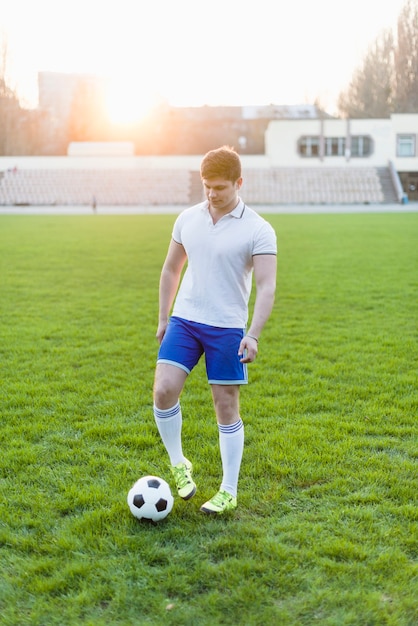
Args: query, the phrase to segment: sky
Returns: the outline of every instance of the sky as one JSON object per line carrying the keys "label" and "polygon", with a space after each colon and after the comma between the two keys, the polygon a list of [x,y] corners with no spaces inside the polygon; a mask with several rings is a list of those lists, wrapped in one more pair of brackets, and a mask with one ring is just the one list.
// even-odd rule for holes
{"label": "sky", "polygon": [[127,115],[145,108],[160,98],[175,106],[229,105],[234,106],[275,104],[284,105],[314,103],[315,99],[331,114],[336,113],[338,94],[347,88],[354,71],[359,67],[369,47],[386,28],[395,33],[397,21],[405,0],[176,0],[0,0],[0,40],[7,43],[5,74],[9,83],[17,92],[24,106],[37,106],[37,76],[39,71],[92,74],[109,78],[109,103],[113,100],[114,114]]}

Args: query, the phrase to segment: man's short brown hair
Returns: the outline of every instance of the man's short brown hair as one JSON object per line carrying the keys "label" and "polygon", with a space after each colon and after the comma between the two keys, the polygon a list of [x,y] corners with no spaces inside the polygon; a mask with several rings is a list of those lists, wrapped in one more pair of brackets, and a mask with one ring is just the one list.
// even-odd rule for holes
{"label": "man's short brown hair", "polygon": [[241,163],[240,158],[234,148],[227,146],[223,146],[219,148],[209,151],[204,157],[201,163],[200,171],[201,179],[208,179],[221,178],[235,183],[241,176]]}

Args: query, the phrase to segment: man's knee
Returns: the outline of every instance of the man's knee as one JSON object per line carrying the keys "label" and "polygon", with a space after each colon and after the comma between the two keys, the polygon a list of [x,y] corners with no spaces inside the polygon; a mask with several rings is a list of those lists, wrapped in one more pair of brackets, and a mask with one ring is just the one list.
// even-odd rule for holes
{"label": "man's knee", "polygon": [[154,403],[158,408],[162,409],[169,408],[175,404],[172,399],[176,396],[175,390],[173,386],[169,384],[169,381],[162,381],[160,380],[155,382],[154,389]]}
{"label": "man's knee", "polygon": [[184,384],[187,374],[179,368],[160,364],[157,367],[154,383],[154,403],[158,408],[163,409],[171,408],[178,401],[180,393]]}

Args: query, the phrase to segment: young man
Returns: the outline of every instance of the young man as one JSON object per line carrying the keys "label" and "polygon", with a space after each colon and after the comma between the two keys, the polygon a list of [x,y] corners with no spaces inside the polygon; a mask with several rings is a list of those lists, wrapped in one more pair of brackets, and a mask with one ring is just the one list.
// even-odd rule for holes
{"label": "young man", "polygon": [[[180,497],[188,501],[197,490],[192,477],[192,463],[182,454],[182,416],[179,398],[188,375],[204,353],[208,380],[210,384],[218,426],[220,451],[223,473],[220,489],[214,497],[201,506],[201,511],[210,514],[221,514],[236,508],[238,480],[244,444],[244,429],[239,410],[239,386],[248,382],[247,365],[256,359],[259,336],[272,310],[276,284],[276,261],[277,249],[275,232],[269,223],[244,204],[238,195],[242,184],[241,164],[238,154],[231,148],[225,146],[207,153],[202,161],[200,170],[206,201],[183,211],[176,220],[160,280],[159,303],[159,322],[156,335],[160,343],[154,383],[154,416],[161,437],[170,459],[172,471]],[[250,325],[247,331],[249,300],[253,273],[255,278],[256,296]],[[180,277],[187,260],[187,267],[179,289]],[[170,311],[175,299],[174,307],[170,318]]]}

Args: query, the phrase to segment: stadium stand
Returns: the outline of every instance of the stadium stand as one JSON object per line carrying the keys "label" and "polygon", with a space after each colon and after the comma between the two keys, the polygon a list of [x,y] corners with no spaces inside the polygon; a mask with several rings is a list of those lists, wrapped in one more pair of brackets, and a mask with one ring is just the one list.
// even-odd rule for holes
{"label": "stadium stand", "polygon": [[387,203],[396,202],[394,192],[390,185],[384,187],[383,182],[387,175],[374,167],[360,168],[299,168],[277,168],[269,170],[246,170],[244,179],[243,194],[249,204],[350,204]]}
{"label": "stadium stand", "polygon": [[138,170],[134,169],[21,169],[5,171],[0,181],[0,205],[90,205],[94,197],[98,205],[150,205],[187,204],[189,200],[190,172],[185,170],[149,169]]}
{"label": "stadium stand", "polygon": [[[30,169],[18,168],[2,172],[0,176],[0,205],[37,205],[76,206],[91,205],[93,197],[98,205],[144,206],[157,205],[191,205],[203,199],[199,173],[188,169],[145,168],[141,169],[118,168],[112,169]],[[249,168],[244,170],[244,181],[242,195],[249,205],[288,204],[368,204],[397,202],[388,169],[375,167],[343,168],[330,167],[306,168],[300,167],[284,168]]]}

